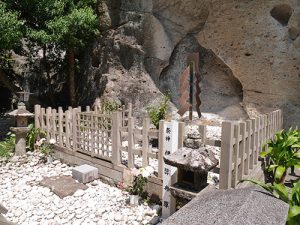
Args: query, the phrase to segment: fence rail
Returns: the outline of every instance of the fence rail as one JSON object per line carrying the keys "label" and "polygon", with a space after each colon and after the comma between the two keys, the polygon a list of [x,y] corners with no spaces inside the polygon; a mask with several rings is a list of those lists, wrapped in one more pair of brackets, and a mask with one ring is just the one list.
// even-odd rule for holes
{"label": "fence rail", "polygon": [[259,165],[258,161],[259,157],[259,153],[263,150],[263,146],[267,140],[272,138],[276,132],[283,128],[283,118],[281,109],[252,119],[247,120],[244,122],[222,122],[222,129],[221,151],[220,168],[220,182],[219,187],[222,189],[235,188],[240,181],[250,174],[252,170],[256,169]]}

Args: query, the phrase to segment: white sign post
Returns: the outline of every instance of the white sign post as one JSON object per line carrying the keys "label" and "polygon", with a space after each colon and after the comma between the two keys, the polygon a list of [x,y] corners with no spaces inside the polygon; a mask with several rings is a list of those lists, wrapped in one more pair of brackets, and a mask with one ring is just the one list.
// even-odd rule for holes
{"label": "white sign post", "polygon": [[[178,168],[167,165],[163,162],[163,184],[162,207],[162,219],[166,219],[167,218],[175,212],[176,205],[176,201],[174,197],[171,195],[170,190],[170,186],[175,183],[176,183],[177,179],[177,169]],[[178,129],[179,125],[177,121],[172,121],[170,122],[166,122],[164,123],[163,142],[163,152],[164,156],[172,153],[178,150]]]}

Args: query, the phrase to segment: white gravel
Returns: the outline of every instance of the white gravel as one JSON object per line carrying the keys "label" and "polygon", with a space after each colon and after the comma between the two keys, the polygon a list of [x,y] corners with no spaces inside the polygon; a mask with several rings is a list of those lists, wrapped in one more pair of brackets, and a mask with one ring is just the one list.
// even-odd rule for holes
{"label": "white gravel", "polygon": [[86,184],[90,187],[85,191],[79,190],[72,196],[61,199],[47,188],[39,186],[39,182],[45,177],[61,175],[71,175],[71,167],[56,160],[51,164],[46,164],[42,163],[37,153],[29,153],[23,157],[13,157],[8,163],[0,162],[0,203],[10,211],[4,216],[10,221],[25,225],[45,225],[49,224],[54,225],[64,224],[81,225],[98,225],[131,224],[135,225],[144,224],[150,224],[154,223],[158,220],[157,211],[160,207],[156,205],[149,206],[145,203],[133,208],[127,204],[128,197],[128,193],[117,188],[103,183],[99,180],[93,182],[93,184]]}

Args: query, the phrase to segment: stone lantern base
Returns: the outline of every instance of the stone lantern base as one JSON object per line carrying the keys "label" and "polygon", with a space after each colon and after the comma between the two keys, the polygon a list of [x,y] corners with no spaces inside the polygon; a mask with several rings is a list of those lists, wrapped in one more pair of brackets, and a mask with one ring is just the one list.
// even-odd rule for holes
{"label": "stone lantern base", "polygon": [[16,142],[15,151],[15,155],[20,156],[26,154],[26,138],[27,134],[30,130],[30,128],[26,127],[13,127],[11,128],[10,128],[12,132],[14,132],[16,136],[16,139],[15,144]]}

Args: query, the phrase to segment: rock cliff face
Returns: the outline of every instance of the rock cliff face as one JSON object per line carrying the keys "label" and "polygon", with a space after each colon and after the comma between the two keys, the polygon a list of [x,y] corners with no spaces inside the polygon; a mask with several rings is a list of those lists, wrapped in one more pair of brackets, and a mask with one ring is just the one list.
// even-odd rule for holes
{"label": "rock cliff face", "polygon": [[200,67],[202,78],[202,111],[216,113],[228,119],[237,119],[259,112],[265,112],[279,107],[284,109],[286,126],[298,124],[300,97],[299,85],[300,81],[300,2],[296,0],[247,0],[243,1],[227,0],[124,0],[108,0],[102,4],[103,13],[102,24],[103,35],[94,48],[90,69],[91,73],[98,71],[107,74],[101,76],[100,81],[103,85],[104,97],[117,98],[124,102],[132,101],[139,109],[154,102],[160,95],[159,90],[163,92],[170,91],[173,104],[178,105],[179,77],[186,66],[186,55],[191,52],[200,52]]}

